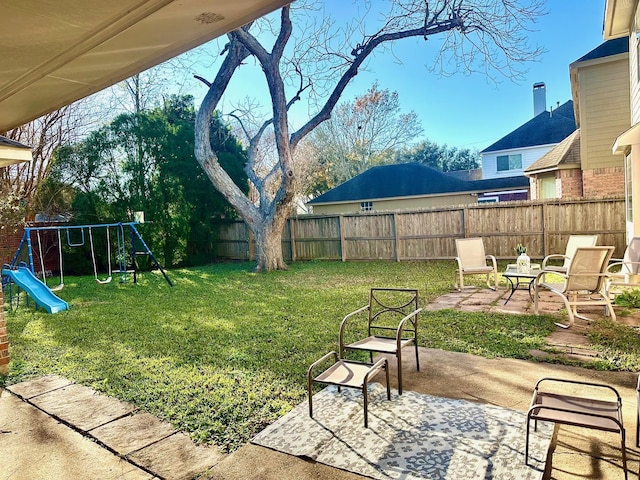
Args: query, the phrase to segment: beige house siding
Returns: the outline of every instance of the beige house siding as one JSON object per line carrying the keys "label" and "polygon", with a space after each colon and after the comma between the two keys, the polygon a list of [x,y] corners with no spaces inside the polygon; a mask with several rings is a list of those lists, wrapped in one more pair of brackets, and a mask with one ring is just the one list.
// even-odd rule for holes
{"label": "beige house siding", "polygon": [[[372,212],[409,210],[438,207],[448,207],[454,205],[460,205],[475,204],[477,201],[477,195],[471,194],[459,194],[455,195],[448,195],[425,197],[371,200],[373,203]],[[340,203],[311,205],[313,208],[313,214],[359,213],[361,210],[361,201]]]}
{"label": "beige house siding", "polygon": [[630,114],[629,63],[626,55],[622,58],[616,56],[617,60],[613,61],[600,62],[583,66],[578,65],[579,103],[580,107],[581,149],[581,161],[583,170],[588,170],[623,167],[623,160],[621,156],[612,154],[611,147],[617,136],[630,126]]}

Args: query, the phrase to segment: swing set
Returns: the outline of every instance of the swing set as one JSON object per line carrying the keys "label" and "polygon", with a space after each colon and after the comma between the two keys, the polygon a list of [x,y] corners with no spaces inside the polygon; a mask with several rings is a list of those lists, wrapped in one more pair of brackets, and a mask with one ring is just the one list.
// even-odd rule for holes
{"label": "swing set", "polygon": [[[52,291],[60,290],[64,287],[62,230],[66,232],[66,243],[69,248],[85,246],[87,235],[94,276],[97,283],[106,284],[111,282],[114,274],[117,274],[121,283],[127,281],[128,275],[133,274],[133,283],[137,283],[137,264],[136,257],[143,255],[148,257],[154,266],[158,268],[169,285],[174,285],[145,242],[135,226],[139,222],[121,222],[119,223],[62,226],[32,227],[25,227],[23,235],[17,250],[10,264],[4,267],[8,269],[16,269],[20,264],[29,268],[31,273],[35,274],[32,236],[34,232],[37,243],[42,282],[46,284],[45,253],[40,232],[55,232],[57,239],[58,261],[60,280],[57,286],[48,288]],[[94,242],[93,232],[100,229],[106,229],[106,240],[108,272],[106,278],[99,278]],[[117,269],[112,269],[112,251],[111,228],[116,230],[116,258]],[[129,231],[130,249],[127,253],[126,232]],[[20,257],[26,252],[27,261],[19,261]],[[2,283],[5,284],[9,279],[3,275]],[[128,252],[131,260],[130,266],[128,262]]]}

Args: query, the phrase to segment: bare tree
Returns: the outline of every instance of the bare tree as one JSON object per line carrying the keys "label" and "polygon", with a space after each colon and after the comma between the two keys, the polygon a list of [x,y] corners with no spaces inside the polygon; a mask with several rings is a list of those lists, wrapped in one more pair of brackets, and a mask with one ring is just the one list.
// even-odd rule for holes
{"label": "bare tree", "polygon": [[316,150],[319,155],[317,167],[319,171],[325,171],[317,184],[309,183],[309,192],[319,194],[363,172],[372,166],[391,163],[397,150],[407,147],[423,130],[415,112],[401,113],[398,94],[387,89],[380,90],[376,82],[365,94],[357,96],[354,101],[342,102],[334,108],[331,118],[318,126],[307,139],[316,144]]}
{"label": "bare tree", "polygon": [[[294,151],[301,141],[320,124],[328,119],[345,89],[371,55],[407,38],[443,37],[442,49],[434,64],[445,74],[447,65],[454,65],[454,71],[482,71],[491,76],[497,73],[510,77],[518,76],[521,62],[537,58],[541,50],[529,46],[525,36],[531,23],[543,12],[544,0],[488,0],[481,2],[470,0],[389,0],[382,3],[389,8],[380,23],[372,19],[367,25],[375,24],[373,31],[366,31],[364,18],[347,28],[332,29],[328,22],[307,23],[302,26],[303,36],[293,36],[292,6],[281,8],[277,30],[267,35],[263,29],[260,38],[274,39],[270,51],[251,30],[261,23],[246,25],[228,34],[228,42],[223,51],[225,57],[213,81],[202,80],[209,86],[196,118],[196,157],[213,184],[234,207],[249,226],[255,237],[257,261],[256,270],[263,271],[286,268],[281,251],[282,232],[294,201],[295,185]],[[259,195],[257,203],[251,202],[233,182],[220,166],[209,142],[209,121],[233,75],[249,57],[253,57],[264,73],[271,100],[271,118],[263,122],[249,142],[247,174]],[[261,137],[269,128],[273,129],[277,159],[265,177],[258,176],[254,169]],[[290,132],[289,109],[305,93],[318,100],[316,113],[296,131]],[[369,14],[375,14],[372,4],[367,3]],[[297,87],[288,96],[286,86]],[[343,32],[347,37],[339,39],[336,32]],[[277,189],[268,188],[276,183]]]}
{"label": "bare tree", "polygon": [[4,192],[11,192],[14,198],[18,198],[24,209],[27,219],[31,219],[35,213],[34,204],[39,185],[48,177],[52,165],[51,160],[56,149],[65,144],[73,142],[86,132],[88,125],[84,107],[84,101],[80,101],[47,114],[29,123],[4,133],[2,135],[32,147],[33,161],[13,165],[0,170],[0,190]]}

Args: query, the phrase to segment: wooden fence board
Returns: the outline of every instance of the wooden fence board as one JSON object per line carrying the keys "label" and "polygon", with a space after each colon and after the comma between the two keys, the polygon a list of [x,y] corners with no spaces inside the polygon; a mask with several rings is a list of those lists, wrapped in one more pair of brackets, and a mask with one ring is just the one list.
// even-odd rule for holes
{"label": "wooden fence board", "polygon": [[[519,243],[527,246],[530,258],[539,259],[551,253],[563,253],[570,234],[599,234],[598,245],[615,245],[614,257],[621,257],[625,248],[625,203],[623,198],[601,199],[578,199],[543,201],[524,201],[442,208],[414,211],[335,215],[307,215],[290,218],[284,233],[282,243],[284,257],[286,261],[322,259],[363,260],[371,259],[404,260],[447,259],[455,257],[455,238],[474,237],[478,236],[484,239],[486,252],[500,259],[516,259],[515,245]],[[226,222],[219,224],[216,253],[219,258],[246,260],[255,258],[255,245],[244,222]]]}

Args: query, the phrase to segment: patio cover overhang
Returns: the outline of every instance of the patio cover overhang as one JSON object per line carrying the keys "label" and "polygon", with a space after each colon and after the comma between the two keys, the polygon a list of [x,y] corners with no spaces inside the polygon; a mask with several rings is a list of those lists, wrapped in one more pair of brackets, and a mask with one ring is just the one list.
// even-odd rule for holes
{"label": "patio cover overhang", "polygon": [[4,132],[107,87],[230,31],[289,3],[290,0],[136,0],[24,0],[12,2],[2,2],[0,20],[0,43],[3,47],[3,61],[0,70],[0,132]]}
{"label": "patio cover overhang", "polygon": [[28,162],[32,160],[32,152],[30,147],[0,135],[0,168],[9,166],[13,164],[24,162]]}

